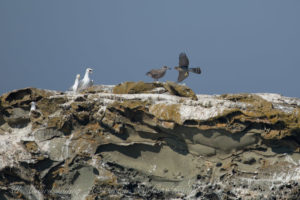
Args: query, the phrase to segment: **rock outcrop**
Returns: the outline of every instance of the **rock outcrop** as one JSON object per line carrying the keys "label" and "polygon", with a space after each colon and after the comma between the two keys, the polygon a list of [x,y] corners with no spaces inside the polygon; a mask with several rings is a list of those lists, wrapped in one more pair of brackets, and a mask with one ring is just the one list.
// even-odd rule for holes
{"label": "rock outcrop", "polygon": [[[188,87],[171,82],[160,83],[126,82],[115,86],[94,86],[79,94],[28,88],[13,91],[0,97],[0,199],[85,199],[89,200],[102,199],[264,199],[300,199],[300,99],[290,98],[275,94],[237,94],[215,95],[197,95]],[[30,101],[37,101],[37,111],[30,112]]]}

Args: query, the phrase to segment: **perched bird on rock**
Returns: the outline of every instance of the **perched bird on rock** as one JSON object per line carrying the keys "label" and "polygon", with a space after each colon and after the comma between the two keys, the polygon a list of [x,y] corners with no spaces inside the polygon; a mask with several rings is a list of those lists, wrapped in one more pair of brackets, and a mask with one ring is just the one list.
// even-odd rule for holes
{"label": "perched bird on rock", "polygon": [[36,111],[36,102],[33,101],[29,104],[31,104],[30,112],[35,111]]}
{"label": "perched bird on rock", "polygon": [[197,74],[201,74],[201,69],[199,67],[195,68],[189,68],[189,62],[188,58],[185,53],[181,52],[179,56],[179,66],[174,67],[179,73],[177,82],[180,82],[187,78],[189,76],[189,72],[192,72]]}
{"label": "perched bird on rock", "polygon": [[73,85],[70,89],[71,91],[76,92],[77,92],[79,88],[80,74],[77,74],[76,77],[75,81]]}
{"label": "perched bird on rock", "polygon": [[153,69],[146,73],[147,76],[151,77],[156,81],[158,81],[158,79],[163,77],[165,74],[167,69],[171,70],[169,69],[172,69],[166,66],[164,66],[160,69]]}
{"label": "perched bird on rock", "polygon": [[91,68],[87,68],[83,79],[79,82],[79,85],[78,90],[83,90],[88,88],[92,86],[93,84],[93,79],[92,81],[89,77],[89,74],[92,73],[93,70]]}
{"label": "perched bird on rock", "polygon": [[37,118],[42,115],[41,114],[37,109],[36,104],[37,103],[33,101],[30,103],[31,105],[29,114],[30,118],[34,117],[32,118]]}

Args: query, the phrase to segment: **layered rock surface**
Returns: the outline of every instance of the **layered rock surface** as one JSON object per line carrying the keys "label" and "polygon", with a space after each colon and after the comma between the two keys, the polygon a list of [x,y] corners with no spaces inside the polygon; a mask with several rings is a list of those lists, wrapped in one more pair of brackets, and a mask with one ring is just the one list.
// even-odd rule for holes
{"label": "layered rock surface", "polygon": [[[162,83],[125,82],[116,86],[93,86],[81,94],[67,93],[30,88],[21,89],[2,95],[0,101],[0,199],[128,199],[273,199],[300,199],[300,193],[300,144],[300,100],[275,94],[237,94],[215,95],[196,95],[190,88],[170,82]],[[37,111],[30,112],[30,101],[37,101]]]}

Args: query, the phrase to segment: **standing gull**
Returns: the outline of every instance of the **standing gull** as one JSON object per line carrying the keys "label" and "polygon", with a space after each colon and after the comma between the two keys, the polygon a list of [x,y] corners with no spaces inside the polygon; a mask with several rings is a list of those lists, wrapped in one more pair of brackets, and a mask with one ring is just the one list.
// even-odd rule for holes
{"label": "standing gull", "polygon": [[195,68],[189,68],[189,61],[185,53],[180,53],[179,58],[179,66],[174,67],[177,71],[178,69],[179,74],[177,82],[180,82],[187,78],[189,76],[189,72],[192,72],[197,74],[201,74],[201,69],[199,67]]}
{"label": "standing gull", "polygon": [[31,104],[30,112],[35,111],[36,111],[36,102],[33,101],[29,104]]}
{"label": "standing gull", "polygon": [[78,90],[82,90],[86,89],[91,86],[93,85],[93,79],[92,81],[89,77],[89,74],[92,73],[93,70],[91,68],[87,68],[83,79],[79,82],[79,85]]}
{"label": "standing gull", "polygon": [[156,81],[158,81],[158,79],[163,77],[165,74],[167,69],[171,70],[169,69],[172,69],[166,66],[164,66],[160,69],[153,69],[146,73],[147,76],[151,77]]}
{"label": "standing gull", "polygon": [[79,87],[80,74],[77,74],[76,77],[75,81],[73,85],[70,89],[71,91],[76,92],[78,91]]}
{"label": "standing gull", "polygon": [[37,118],[41,116],[41,113],[37,110],[36,103],[37,102],[33,101],[30,103],[31,105],[29,114],[30,118]]}

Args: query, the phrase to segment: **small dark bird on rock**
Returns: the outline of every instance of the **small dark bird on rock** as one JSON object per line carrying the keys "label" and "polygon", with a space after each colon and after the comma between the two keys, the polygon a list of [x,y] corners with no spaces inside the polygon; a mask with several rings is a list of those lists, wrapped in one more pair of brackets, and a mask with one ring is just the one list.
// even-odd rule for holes
{"label": "small dark bird on rock", "polygon": [[187,78],[189,76],[189,72],[192,72],[197,74],[201,74],[201,70],[200,67],[193,68],[189,68],[189,62],[188,58],[185,53],[180,53],[179,58],[179,66],[174,67],[177,71],[178,69],[179,74],[177,82],[180,82]]}
{"label": "small dark bird on rock", "polygon": [[171,70],[169,69],[172,69],[166,66],[164,66],[160,69],[153,69],[145,74],[150,77],[151,77],[156,81],[158,81],[158,79],[163,77],[165,74],[167,69]]}

